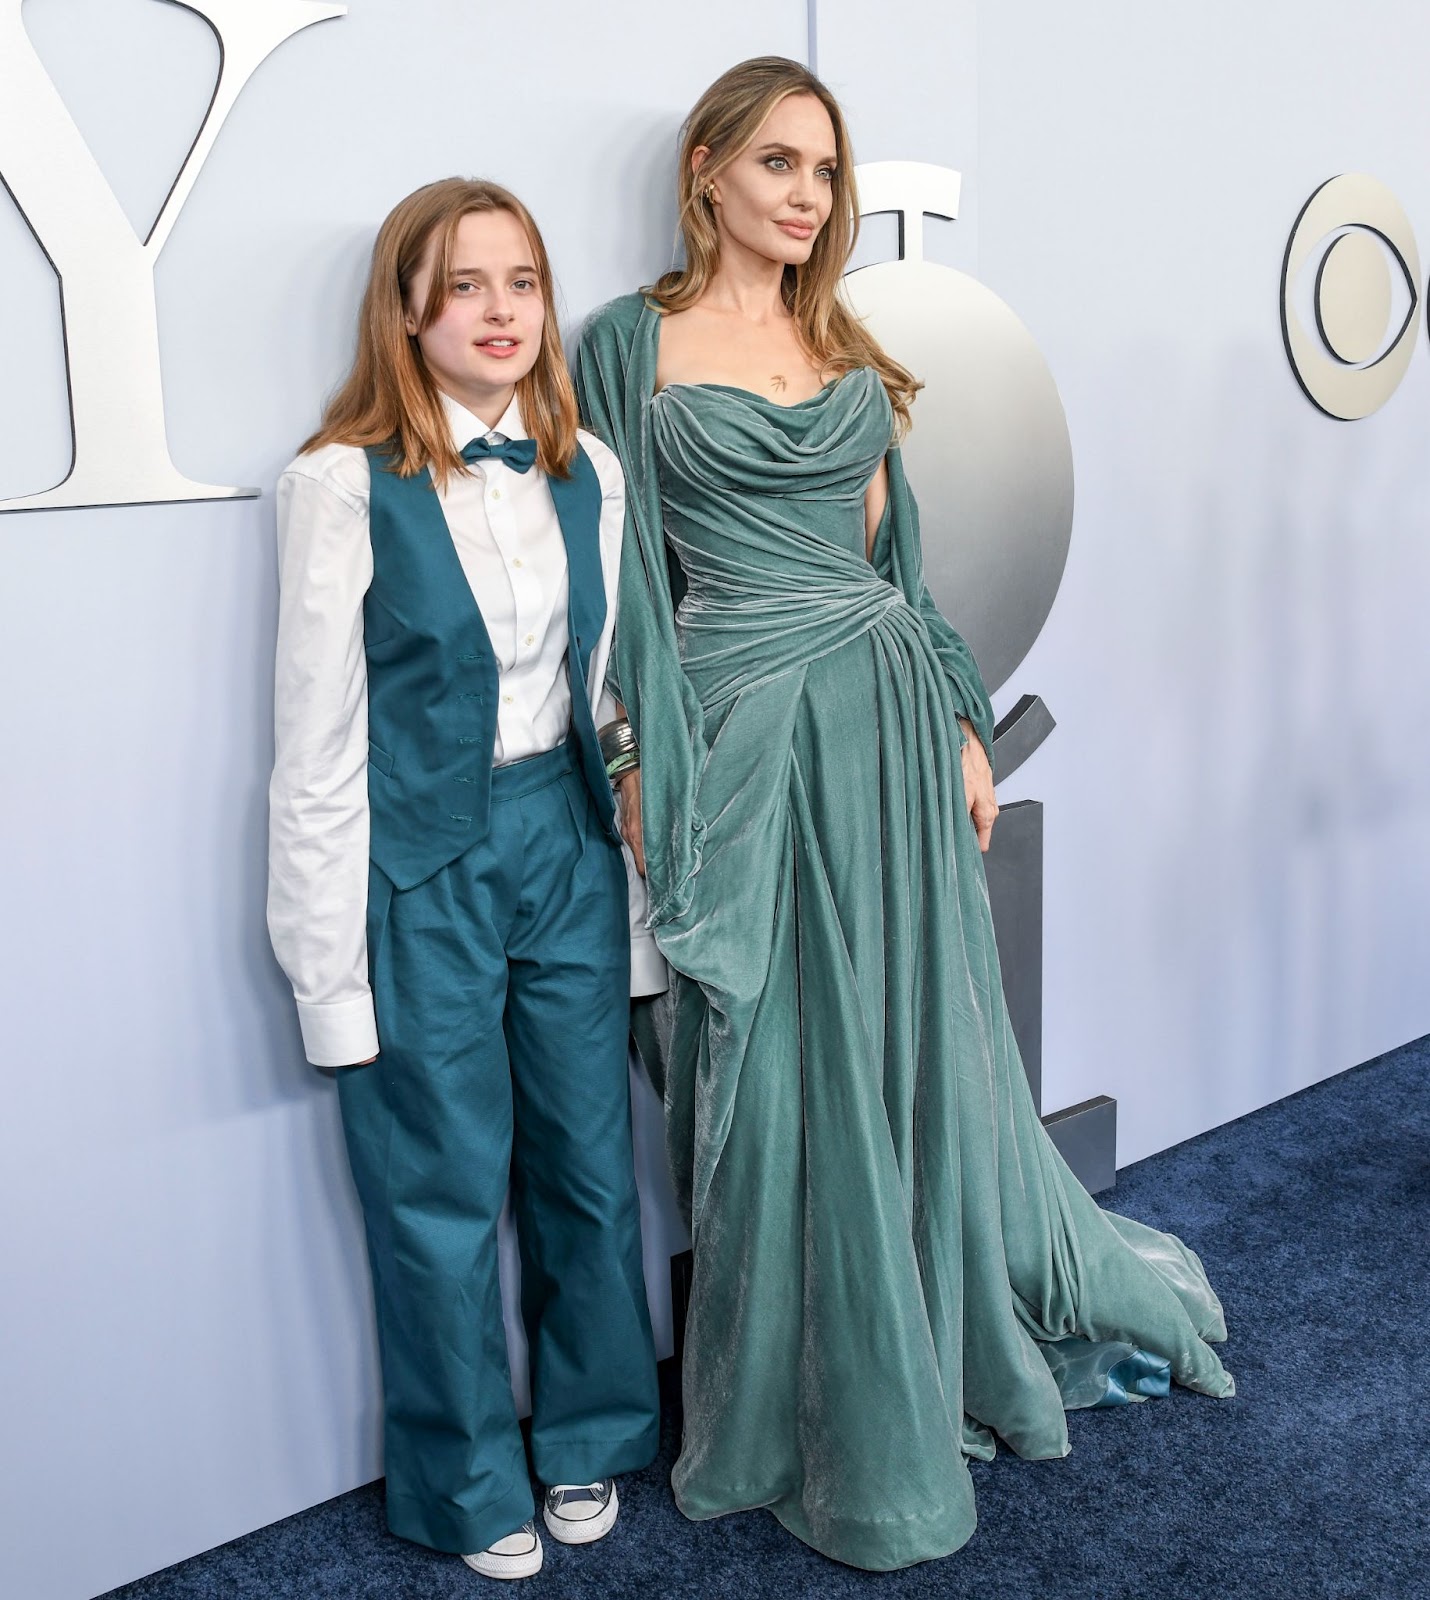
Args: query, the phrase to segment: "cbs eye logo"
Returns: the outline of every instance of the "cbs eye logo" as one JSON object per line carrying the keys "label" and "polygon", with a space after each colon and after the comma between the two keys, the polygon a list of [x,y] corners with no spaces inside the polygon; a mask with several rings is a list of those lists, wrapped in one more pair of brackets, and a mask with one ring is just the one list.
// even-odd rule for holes
{"label": "cbs eye logo", "polygon": [[1359,420],[1381,408],[1402,381],[1414,350],[1422,316],[1419,256],[1409,219],[1393,193],[1377,179],[1363,174],[1343,174],[1324,183],[1306,202],[1288,240],[1281,281],[1281,317],[1284,342],[1294,374],[1307,397],[1324,413],[1339,420]]}

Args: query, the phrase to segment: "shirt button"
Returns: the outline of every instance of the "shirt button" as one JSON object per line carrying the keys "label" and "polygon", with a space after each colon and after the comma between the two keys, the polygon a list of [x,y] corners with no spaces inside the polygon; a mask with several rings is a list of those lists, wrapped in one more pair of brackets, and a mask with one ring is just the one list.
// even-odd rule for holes
{"label": "shirt button", "polygon": [[512,563],[514,567],[519,568],[523,567],[523,561],[519,558],[515,558]]}
{"label": "shirt button", "polygon": [[535,640],[535,636],[532,634],[528,634],[525,638],[525,642],[528,646],[534,644]]}
{"label": "shirt button", "polygon": [[510,705],[515,702],[512,695],[503,695],[503,703]]}
{"label": "shirt button", "polygon": [[502,497],[500,489],[498,487],[497,489],[493,489],[492,494],[493,499],[498,500]]}

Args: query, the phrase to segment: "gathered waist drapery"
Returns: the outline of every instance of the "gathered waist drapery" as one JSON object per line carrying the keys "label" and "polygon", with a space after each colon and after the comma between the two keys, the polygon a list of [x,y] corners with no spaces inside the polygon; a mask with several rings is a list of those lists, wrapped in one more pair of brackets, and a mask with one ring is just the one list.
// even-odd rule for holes
{"label": "gathered waist drapery", "polygon": [[706,710],[715,712],[748,688],[782,677],[854,642],[901,609],[916,626],[917,618],[900,592],[868,569],[867,577],[774,586],[732,594],[710,585],[688,593],[676,613],[676,636],[682,664]]}

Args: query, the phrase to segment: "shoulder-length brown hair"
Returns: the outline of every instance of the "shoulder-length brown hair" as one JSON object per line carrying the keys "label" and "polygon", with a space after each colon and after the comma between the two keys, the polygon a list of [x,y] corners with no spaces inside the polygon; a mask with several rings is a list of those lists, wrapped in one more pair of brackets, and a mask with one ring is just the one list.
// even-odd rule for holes
{"label": "shoulder-length brown hair", "polygon": [[301,447],[305,452],[329,443],[389,447],[398,474],[409,478],[430,464],[435,482],[443,485],[450,473],[466,471],[416,335],[407,335],[404,318],[412,285],[431,245],[433,263],[419,328],[426,330],[440,317],[450,298],[455,234],[463,216],[476,212],[507,211],[525,229],[546,308],[540,347],[535,365],[515,386],[523,423],[537,446],[537,462],[546,474],[567,477],[577,451],[578,409],[562,348],[550,262],[538,228],[526,207],[505,188],[482,180],[451,178],[431,183],[407,196],[390,212],[378,232],[360,313],[356,356],[349,375],[326,406],[319,430]]}
{"label": "shoulder-length brown hair", "polygon": [[[685,266],[666,274],[644,291],[651,304],[665,312],[683,311],[698,302],[718,267],[720,247],[714,209],[705,193],[711,181],[749,146],[776,105],[790,94],[809,94],[818,99],[831,117],[836,143],[832,210],[805,264],[785,266],[781,292],[811,361],[823,371],[832,368],[841,373],[863,365],[875,369],[887,390],[900,435],[910,426],[910,404],[921,385],[905,368],[888,356],[846,304],[840,291],[843,274],[858,234],[859,212],[850,139],[840,106],[828,88],[800,63],[779,56],[752,58],[728,70],[707,89],[691,111],[682,131],[678,178],[678,220],[684,246]],[[696,173],[692,153],[703,145],[710,151]]]}

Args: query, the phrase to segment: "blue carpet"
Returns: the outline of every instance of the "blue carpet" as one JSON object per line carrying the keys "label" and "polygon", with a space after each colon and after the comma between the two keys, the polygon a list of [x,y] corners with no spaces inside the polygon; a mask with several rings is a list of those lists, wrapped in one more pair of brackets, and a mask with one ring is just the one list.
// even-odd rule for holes
{"label": "blue carpet", "polygon": [[[1232,1337],[1225,1349],[1239,1395],[1221,1403],[1174,1389],[1171,1399],[1070,1416],[1073,1452],[1064,1462],[1022,1463],[1004,1450],[993,1463],[973,1465],[981,1524],[971,1543],[952,1557],[891,1575],[862,1574],[820,1558],[759,1511],[696,1526],[677,1513],[667,1485],[679,1420],[669,1402],[661,1458],[647,1473],[622,1478],[623,1516],[609,1539],[585,1551],[547,1544],[545,1571],[505,1592],[524,1599],[616,1597],[976,1597],[981,1600],[1419,1600],[1430,1595],[1430,1109],[1427,1105],[1428,1038],[1125,1170],[1109,1200],[1116,1210],[1181,1236],[1201,1254],[1226,1307]],[[269,1597],[418,1600],[503,1593],[459,1564],[386,1534],[380,1487],[374,1484],[113,1592],[109,1600],[265,1600]]]}

